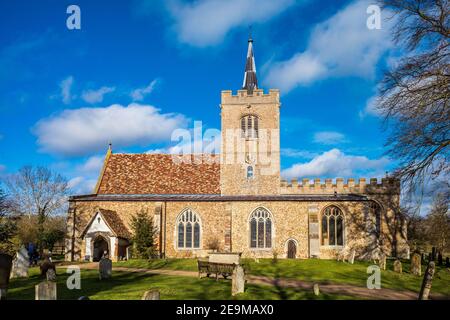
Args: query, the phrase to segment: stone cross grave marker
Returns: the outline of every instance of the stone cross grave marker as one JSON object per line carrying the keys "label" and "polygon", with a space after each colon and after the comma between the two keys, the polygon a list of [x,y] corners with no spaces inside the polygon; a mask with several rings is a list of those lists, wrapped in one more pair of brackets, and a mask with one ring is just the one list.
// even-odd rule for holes
{"label": "stone cross grave marker", "polygon": [[418,253],[414,253],[411,258],[410,272],[415,275],[418,276],[422,275],[421,274],[421,257]]}
{"label": "stone cross grave marker", "polygon": [[428,265],[426,270],[424,276],[421,288],[419,295],[419,300],[428,300],[431,289],[432,282],[435,270],[435,265],[434,261],[431,261]]}
{"label": "stone cross grave marker", "polygon": [[44,281],[35,286],[35,300],[57,300],[57,286],[56,282],[50,281]]}
{"label": "stone cross grave marker", "polygon": [[234,296],[245,291],[245,273],[244,269],[242,265],[236,265],[234,268],[232,276],[232,296]]}
{"label": "stone cross grave marker", "polygon": [[27,250],[23,245],[18,252],[17,251],[16,256],[13,262],[11,274],[11,278],[19,278],[28,277],[28,270],[30,265],[30,261]]}

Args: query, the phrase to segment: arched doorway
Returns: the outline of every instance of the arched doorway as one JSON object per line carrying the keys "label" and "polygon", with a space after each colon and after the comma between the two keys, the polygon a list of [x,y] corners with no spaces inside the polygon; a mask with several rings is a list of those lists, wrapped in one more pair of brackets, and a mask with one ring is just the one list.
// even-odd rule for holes
{"label": "arched doorway", "polygon": [[296,257],[296,251],[297,249],[296,242],[292,239],[288,241],[287,252],[287,258],[291,259],[295,259]]}
{"label": "arched doorway", "polygon": [[109,253],[109,247],[108,243],[102,236],[98,237],[94,240],[93,249],[93,262],[100,261],[105,251]]}

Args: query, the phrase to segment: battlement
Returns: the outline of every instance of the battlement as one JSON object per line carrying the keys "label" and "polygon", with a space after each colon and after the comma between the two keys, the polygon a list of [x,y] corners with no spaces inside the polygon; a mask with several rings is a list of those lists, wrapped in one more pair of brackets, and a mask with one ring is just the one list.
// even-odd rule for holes
{"label": "battlement", "polygon": [[336,178],[335,183],[334,184],[332,179],[325,179],[324,183],[322,183],[321,179],[314,179],[312,184],[311,180],[306,178],[307,179],[302,179],[301,185],[296,178],[289,182],[285,180],[281,180],[280,194],[334,194],[334,192],[341,193],[364,194],[400,194],[400,183],[398,179],[390,178],[382,178],[380,184],[377,178],[371,178],[368,184],[365,178],[361,178],[356,182],[354,178],[349,178],[346,184],[343,178]]}
{"label": "battlement", "polygon": [[260,89],[255,89],[250,95],[247,90],[238,90],[234,96],[232,90],[223,90],[221,93],[221,103],[224,104],[266,104],[270,103],[270,104],[274,103],[279,104],[279,99],[280,95],[278,89],[270,89],[268,93],[264,93],[264,90]]}

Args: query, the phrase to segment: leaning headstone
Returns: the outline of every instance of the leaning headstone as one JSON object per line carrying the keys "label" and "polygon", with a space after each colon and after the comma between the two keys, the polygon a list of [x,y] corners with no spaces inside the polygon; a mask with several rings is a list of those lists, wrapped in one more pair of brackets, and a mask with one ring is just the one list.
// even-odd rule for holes
{"label": "leaning headstone", "polygon": [[160,300],[160,294],[159,290],[155,289],[151,289],[153,290],[146,291],[143,296],[141,300]]}
{"label": "leaning headstone", "polygon": [[394,272],[399,273],[401,274],[402,272],[402,265],[401,261],[397,259],[398,260],[395,260],[393,265],[394,271]]}
{"label": "leaning headstone", "polygon": [[35,286],[35,300],[57,300],[57,286],[56,282],[50,281],[44,281]]}
{"label": "leaning headstone", "polygon": [[320,294],[320,289],[318,284],[314,284],[313,289],[315,296],[319,296]]}
{"label": "leaning headstone", "polygon": [[379,265],[380,269],[385,270],[386,270],[386,255],[383,253],[380,254]]}
{"label": "leaning headstone", "polygon": [[438,255],[438,265],[441,266],[443,265],[443,258],[441,252],[439,252]]}
{"label": "leaning headstone", "polygon": [[105,257],[102,257],[99,263],[99,278],[100,280],[107,279],[111,278],[112,274],[112,262],[109,258]]}
{"label": "leaning headstone", "polygon": [[352,249],[350,253],[350,255],[348,259],[348,261],[350,264],[354,264],[355,254],[356,254],[355,249]]}
{"label": "leaning headstone", "polygon": [[16,256],[13,262],[11,274],[11,278],[19,278],[28,277],[28,270],[30,266],[30,258],[29,260],[28,252],[24,246],[22,246],[18,252],[17,251]]}
{"label": "leaning headstone", "polygon": [[415,253],[414,253],[411,258],[410,272],[415,275],[420,276],[421,274],[421,258],[419,254]]}
{"label": "leaning headstone", "polygon": [[435,264],[432,260],[428,265],[426,270],[424,276],[421,289],[419,295],[419,300],[428,300],[431,289],[432,281],[434,275],[435,269]]}
{"label": "leaning headstone", "polygon": [[48,269],[47,274],[46,272],[46,277],[47,281],[51,281],[56,282],[56,273],[54,269]]}
{"label": "leaning headstone", "polygon": [[245,273],[244,269],[242,265],[236,265],[233,271],[232,278],[232,296],[237,295],[235,294],[243,293],[245,290]]}

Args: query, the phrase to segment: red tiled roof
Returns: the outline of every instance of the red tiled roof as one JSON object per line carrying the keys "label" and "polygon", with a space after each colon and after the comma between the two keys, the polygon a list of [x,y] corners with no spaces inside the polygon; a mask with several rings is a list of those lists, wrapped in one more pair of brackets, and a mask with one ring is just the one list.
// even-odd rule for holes
{"label": "red tiled roof", "polygon": [[216,161],[196,163],[193,160],[188,163],[183,162],[179,163],[174,162],[171,154],[110,154],[106,159],[104,169],[98,185],[97,194],[220,194],[220,164]]}

